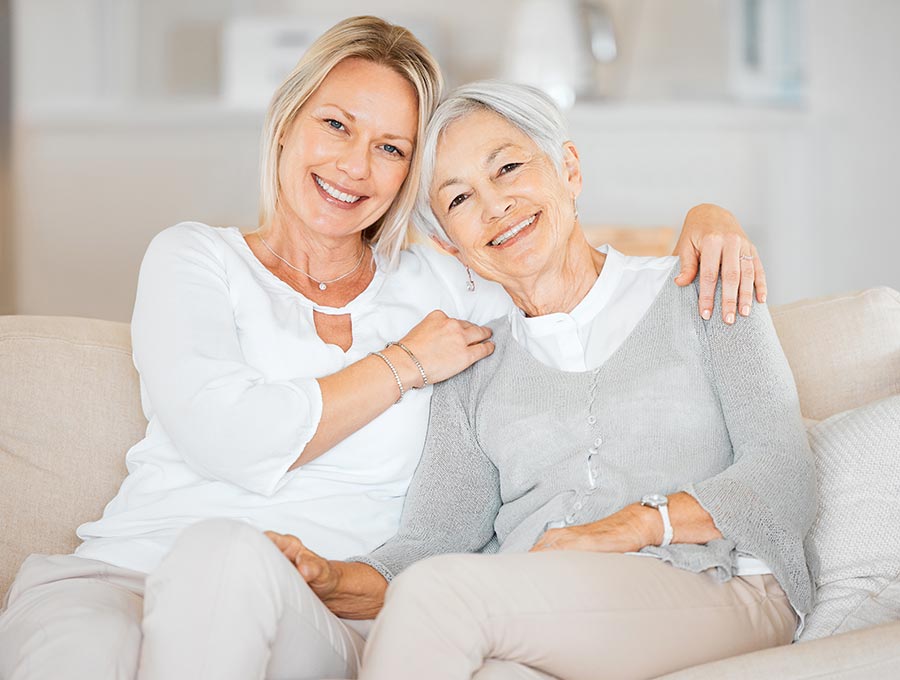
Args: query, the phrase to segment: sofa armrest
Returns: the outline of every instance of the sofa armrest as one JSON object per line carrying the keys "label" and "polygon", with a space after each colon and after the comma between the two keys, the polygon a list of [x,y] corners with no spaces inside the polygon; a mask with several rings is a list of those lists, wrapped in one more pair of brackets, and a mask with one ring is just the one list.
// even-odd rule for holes
{"label": "sofa armrest", "polygon": [[865,680],[894,677],[900,667],[900,622],[892,623],[815,640],[759,651],[705,664],[663,676],[664,680],[757,680],[761,678],[777,678],[781,680],[803,680],[817,678],[832,680]]}

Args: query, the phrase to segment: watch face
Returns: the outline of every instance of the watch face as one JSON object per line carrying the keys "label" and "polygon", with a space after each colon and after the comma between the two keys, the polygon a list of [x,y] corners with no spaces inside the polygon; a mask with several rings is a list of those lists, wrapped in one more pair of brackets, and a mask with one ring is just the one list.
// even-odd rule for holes
{"label": "watch face", "polygon": [[659,494],[651,494],[643,497],[641,501],[641,505],[657,508],[667,505],[668,501],[666,496]]}

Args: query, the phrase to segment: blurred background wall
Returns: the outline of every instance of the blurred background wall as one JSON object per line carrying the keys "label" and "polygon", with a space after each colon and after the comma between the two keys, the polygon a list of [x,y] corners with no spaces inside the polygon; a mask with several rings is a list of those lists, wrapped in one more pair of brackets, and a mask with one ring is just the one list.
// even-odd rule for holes
{"label": "blurred background wall", "polygon": [[[327,4],[297,0],[0,0],[0,311],[129,319],[141,255],[153,235],[170,224],[189,219],[255,228],[258,139],[268,92],[313,37],[344,16],[370,12],[407,25],[437,54],[450,84],[503,75],[538,54],[543,65],[559,57],[549,28],[573,2],[563,0],[456,0],[447,4],[393,0],[351,0]],[[578,208],[585,224],[679,227],[688,207],[707,200],[732,209],[760,248],[769,273],[771,300],[778,302],[876,285],[900,286],[900,227],[895,212],[900,134],[897,128],[900,4],[894,0],[609,0],[592,4],[605,10],[615,49],[611,54],[608,34],[597,39],[603,62],[591,65],[588,84],[567,111],[572,137],[581,150],[587,186]],[[556,7],[557,17],[543,21],[543,34],[515,48],[527,12],[540,5]],[[4,139],[12,135],[12,180],[5,182]],[[13,74],[12,99],[4,81]]]}
{"label": "blurred background wall", "polygon": [[12,212],[11,204],[12,196],[10,184],[11,166],[12,89],[11,80],[11,39],[10,0],[0,0],[0,314],[12,313],[14,302],[13,291]]}

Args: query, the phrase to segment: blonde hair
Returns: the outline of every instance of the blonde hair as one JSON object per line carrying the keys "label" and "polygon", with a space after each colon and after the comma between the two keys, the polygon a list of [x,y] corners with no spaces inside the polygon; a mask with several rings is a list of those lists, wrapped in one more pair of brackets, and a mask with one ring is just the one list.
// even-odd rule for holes
{"label": "blonde hair", "polygon": [[409,244],[409,223],[417,192],[421,155],[418,142],[423,139],[426,125],[441,96],[443,82],[437,61],[409,30],[372,16],[359,16],[340,21],[316,40],[274,94],[268,108],[261,146],[261,161],[259,222],[262,227],[275,216],[281,188],[278,173],[282,137],[301,108],[337,64],[348,58],[359,58],[390,68],[408,81],[417,93],[418,115],[417,135],[408,174],[387,212],[363,231],[363,237],[390,266],[396,264],[401,249]]}

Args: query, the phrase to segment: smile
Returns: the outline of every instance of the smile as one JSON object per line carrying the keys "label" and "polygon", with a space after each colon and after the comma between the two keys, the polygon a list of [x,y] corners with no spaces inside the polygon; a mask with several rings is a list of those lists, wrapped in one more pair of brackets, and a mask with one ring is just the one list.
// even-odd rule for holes
{"label": "smile", "polygon": [[500,246],[516,236],[525,229],[535,222],[539,213],[537,213],[522,221],[506,231],[497,236],[487,244],[490,246]]}
{"label": "smile", "polygon": [[342,192],[326,182],[317,175],[313,175],[318,186],[326,193],[333,198],[347,204],[352,204],[357,202],[364,197],[343,192]]}

